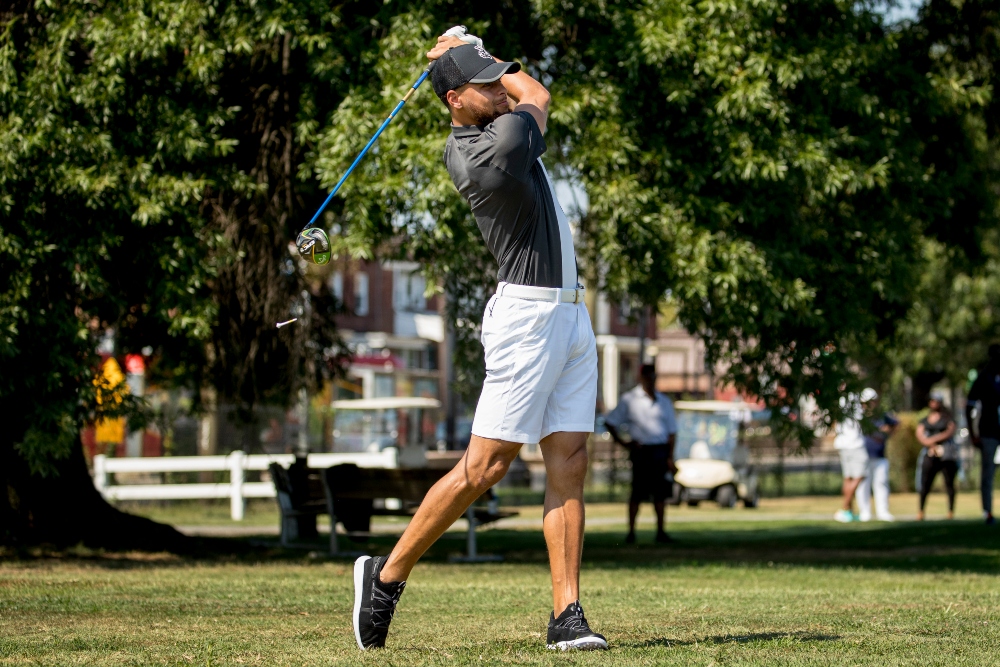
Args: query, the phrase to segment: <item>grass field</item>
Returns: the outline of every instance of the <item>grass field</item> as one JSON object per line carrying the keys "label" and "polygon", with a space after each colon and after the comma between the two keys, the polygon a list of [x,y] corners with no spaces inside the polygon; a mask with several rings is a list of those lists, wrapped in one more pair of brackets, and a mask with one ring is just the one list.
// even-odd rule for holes
{"label": "grass field", "polygon": [[[759,513],[702,508],[675,512],[677,545],[655,547],[650,530],[641,533],[638,547],[621,545],[623,526],[610,521],[621,507],[595,507],[591,515],[610,519],[588,528],[583,577],[584,605],[593,626],[609,636],[610,653],[568,655],[549,653],[542,647],[550,602],[543,538],[531,527],[487,530],[481,534],[480,549],[505,555],[505,564],[451,565],[446,557],[463,549],[461,533],[447,534],[416,569],[404,595],[385,651],[361,655],[354,646],[349,617],[352,599],[349,562],[308,557],[305,552],[262,548],[256,556],[187,560],[163,554],[42,553],[0,561],[0,665],[465,665],[469,664],[564,665],[1000,665],[1000,531],[971,520],[839,525],[827,520],[786,518],[797,507],[803,516],[826,509],[832,499],[785,500],[786,505]],[[387,534],[362,545],[372,553],[385,553],[396,538]],[[963,495],[958,506],[973,516],[974,498]]]}

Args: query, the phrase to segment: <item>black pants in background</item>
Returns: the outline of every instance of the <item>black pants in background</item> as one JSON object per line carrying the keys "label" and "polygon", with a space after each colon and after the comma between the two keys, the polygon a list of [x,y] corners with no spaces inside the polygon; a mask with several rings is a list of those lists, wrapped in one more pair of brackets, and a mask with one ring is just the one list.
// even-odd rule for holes
{"label": "black pants in background", "polygon": [[662,503],[672,495],[672,483],[666,480],[666,475],[668,471],[668,458],[669,450],[667,444],[641,445],[633,449],[630,456],[632,463],[632,490],[629,503],[636,504],[647,501],[651,496],[654,503]]}
{"label": "black pants in background", "polygon": [[948,500],[949,511],[954,511],[955,493],[955,487],[954,482],[958,468],[958,463],[954,460],[944,460],[938,457],[926,456],[923,461],[921,472],[920,511],[924,510],[926,498],[930,491],[936,476],[939,471],[943,472]]}

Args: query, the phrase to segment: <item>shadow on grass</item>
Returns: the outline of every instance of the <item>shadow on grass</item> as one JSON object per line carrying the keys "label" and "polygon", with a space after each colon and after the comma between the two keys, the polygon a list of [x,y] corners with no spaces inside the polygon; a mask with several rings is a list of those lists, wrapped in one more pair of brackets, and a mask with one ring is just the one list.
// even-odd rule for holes
{"label": "shadow on grass", "polygon": [[[791,565],[876,568],[909,571],[955,571],[993,573],[1000,571],[1000,530],[972,521],[850,525],[790,521],[751,525],[732,523],[683,524],[670,527],[676,543],[668,545],[654,544],[652,531],[639,531],[638,544],[624,545],[624,534],[603,530],[587,532],[583,562],[604,568],[658,568],[674,565],[722,564]],[[168,567],[196,560],[243,562],[282,561],[319,564],[329,562],[325,539],[302,549],[282,549],[274,537],[262,536],[254,538],[212,538],[199,540],[199,549],[188,557],[134,553],[112,554],[84,549],[15,551],[0,552],[0,559],[43,560],[50,558],[72,558],[90,561],[107,568]],[[506,562],[548,564],[544,536],[540,530],[491,528],[478,533],[479,552],[503,555]],[[449,532],[433,546],[422,560],[429,562],[446,562],[450,556],[461,555],[465,549],[465,533]],[[377,534],[358,544],[343,538],[342,548],[376,555],[389,553],[399,536]]]}
{"label": "shadow on grass", "polygon": [[[882,524],[859,526],[811,523],[779,523],[729,529],[708,524],[676,526],[671,532],[677,542],[669,545],[654,544],[652,531],[640,532],[637,545],[624,545],[624,535],[611,532],[592,532],[587,534],[583,561],[604,567],[654,568],[669,564],[727,563],[790,564],[885,568],[903,570],[948,570],[989,573],[1000,571],[1000,531],[972,521]],[[540,531],[495,529],[481,532],[479,543],[480,551],[502,554],[510,562],[547,562],[544,539]],[[458,542],[445,540],[438,543],[428,555],[431,559],[440,559],[462,547]],[[377,550],[381,545],[381,540],[372,540],[370,547]],[[385,544],[387,553],[394,539]]]}
{"label": "shadow on grass", "polygon": [[642,641],[630,642],[616,642],[616,647],[625,648],[631,648],[672,647],[693,645],[697,643],[722,645],[727,644],[749,644],[754,643],[777,642],[785,640],[793,640],[801,643],[835,641],[842,639],[840,635],[833,635],[804,632],[774,632],[752,633],[740,635],[720,635],[704,637],[696,640],[678,640],[665,637],[650,638]]}

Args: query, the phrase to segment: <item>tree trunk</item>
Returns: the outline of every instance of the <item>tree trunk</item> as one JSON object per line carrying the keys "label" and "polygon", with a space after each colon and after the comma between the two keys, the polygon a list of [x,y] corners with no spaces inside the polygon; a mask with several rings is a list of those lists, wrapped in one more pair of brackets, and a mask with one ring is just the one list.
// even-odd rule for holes
{"label": "tree trunk", "polygon": [[201,542],[186,536],[169,526],[122,512],[108,504],[95,488],[87,468],[81,447],[72,447],[70,456],[58,462],[57,474],[44,477],[31,472],[27,464],[15,449],[12,438],[7,434],[0,437],[0,481],[5,487],[0,502],[0,541],[9,546],[20,547],[50,545],[59,548],[81,545],[112,550],[166,551],[183,554],[191,553]]}

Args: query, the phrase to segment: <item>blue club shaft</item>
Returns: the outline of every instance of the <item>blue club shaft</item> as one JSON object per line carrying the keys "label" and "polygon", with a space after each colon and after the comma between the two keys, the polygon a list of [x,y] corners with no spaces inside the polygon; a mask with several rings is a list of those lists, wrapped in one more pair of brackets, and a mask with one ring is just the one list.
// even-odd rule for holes
{"label": "blue club shaft", "polygon": [[350,175],[381,134],[402,108],[410,97],[429,75],[436,61],[432,61],[384,121],[334,187],[326,199],[302,231],[306,230],[314,224]]}

